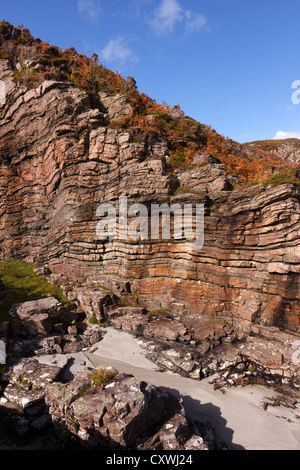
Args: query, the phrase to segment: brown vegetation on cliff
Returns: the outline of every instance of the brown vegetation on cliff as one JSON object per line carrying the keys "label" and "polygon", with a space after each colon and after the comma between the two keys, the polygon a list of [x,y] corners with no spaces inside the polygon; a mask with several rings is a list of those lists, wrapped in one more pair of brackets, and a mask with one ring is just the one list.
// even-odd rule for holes
{"label": "brown vegetation on cliff", "polygon": [[67,81],[88,93],[94,106],[99,105],[95,96],[101,91],[113,95],[121,93],[129,100],[131,107],[131,114],[110,122],[112,128],[129,130],[135,140],[143,139],[147,135],[160,135],[167,143],[171,158],[169,163],[170,171],[175,168],[181,168],[185,169],[193,165],[195,155],[205,152],[210,153],[226,166],[227,174],[236,176],[241,184],[249,184],[287,182],[298,184],[297,172],[300,168],[300,164],[296,166],[285,161],[269,147],[265,150],[257,146],[242,145],[219,134],[209,126],[204,125],[185,115],[178,104],[172,108],[165,104],[159,104],[153,99],[138,91],[135,81],[131,76],[126,79],[119,74],[113,72],[102,65],[97,55],[93,54],[90,58],[78,52],[73,48],[63,50],[39,39],[33,38],[29,30],[21,26],[15,27],[3,20],[0,24],[0,58],[9,60],[14,68],[14,79],[16,83],[29,89],[36,88],[46,80]]}

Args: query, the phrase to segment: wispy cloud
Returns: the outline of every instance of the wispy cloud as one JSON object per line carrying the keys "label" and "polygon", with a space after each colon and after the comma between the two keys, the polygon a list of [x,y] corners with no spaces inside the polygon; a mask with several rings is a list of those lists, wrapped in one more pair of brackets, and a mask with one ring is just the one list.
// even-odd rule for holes
{"label": "wispy cloud", "polygon": [[176,0],[163,0],[159,6],[159,7],[154,10],[153,14],[150,18],[149,22],[154,29],[157,33],[170,32],[174,30],[176,23],[181,22],[183,18],[183,11],[178,1]]}
{"label": "wispy cloud", "polygon": [[167,33],[172,33],[179,24],[183,25],[186,32],[192,32],[208,30],[207,21],[206,17],[203,15],[183,8],[178,0],[162,0],[160,4],[152,13],[148,18],[148,22],[155,32],[159,35]]}
{"label": "wispy cloud", "polygon": [[275,140],[279,140],[291,138],[295,138],[300,139],[300,132],[290,132],[278,131],[273,138]]}
{"label": "wispy cloud", "polygon": [[95,24],[98,20],[101,12],[101,6],[99,0],[78,0],[77,4],[79,13],[84,16],[90,21]]}
{"label": "wispy cloud", "polygon": [[138,59],[128,45],[126,39],[121,36],[110,40],[104,47],[100,52],[100,60],[109,64],[120,65],[122,66],[129,62],[137,62]]}
{"label": "wispy cloud", "polygon": [[209,30],[207,23],[207,19],[203,14],[195,13],[194,13],[189,10],[185,11],[185,27],[186,31],[191,32]]}

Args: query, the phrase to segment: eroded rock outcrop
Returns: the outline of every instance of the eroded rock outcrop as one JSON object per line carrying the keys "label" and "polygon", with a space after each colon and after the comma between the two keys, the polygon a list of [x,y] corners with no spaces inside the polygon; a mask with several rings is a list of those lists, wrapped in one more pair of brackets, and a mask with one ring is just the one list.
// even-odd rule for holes
{"label": "eroded rock outcrop", "polygon": [[[181,313],[192,312],[199,315],[231,317],[246,326],[252,323],[299,330],[299,185],[285,184],[274,187],[252,186],[233,191],[223,165],[208,161],[200,164],[193,169],[170,174],[167,166],[168,150],[166,142],[158,136],[145,135],[137,143],[126,130],[109,127],[110,118],[129,113],[129,103],[124,99],[99,94],[99,107],[91,102],[89,96],[68,82],[46,81],[36,88],[29,91],[13,82],[13,71],[8,60],[1,60],[0,78],[6,83],[7,102],[1,109],[0,145],[1,165],[1,226],[1,249],[3,256],[14,255],[41,265],[47,263],[57,272],[61,272],[78,281],[103,279],[106,274],[121,276],[146,306],[167,306]],[[195,203],[205,203],[205,242],[202,250],[188,249],[184,241],[145,240],[137,242],[127,239],[102,242],[96,235],[97,222],[96,209],[102,202],[117,204],[119,196],[128,196],[128,204],[139,203]]]}
{"label": "eroded rock outcrop", "polygon": [[4,340],[6,344],[8,359],[9,364],[17,359],[48,354],[74,353],[88,347],[101,340],[102,336],[100,328],[87,321],[79,321],[86,318],[86,314],[77,311],[75,306],[64,306],[53,297],[47,297],[42,299],[13,304],[10,313],[10,320],[1,324],[0,335],[0,339]]}
{"label": "eroded rock outcrop", "polygon": [[78,374],[69,382],[64,381],[64,367],[40,363],[35,359],[26,359],[17,364],[7,376],[3,394],[0,399],[0,421],[5,424],[7,433],[20,440],[37,432],[43,433],[52,439],[53,449],[98,449],[183,450],[186,445],[187,450],[215,450],[223,447],[216,442],[213,428],[208,424],[194,422],[186,418],[183,407],[177,399],[153,386],[137,380],[132,376],[121,374],[112,368],[88,369]]}
{"label": "eroded rock outcrop", "polygon": [[[177,450],[184,449],[186,443],[188,449],[201,450],[218,449],[213,430],[209,425],[198,425],[187,419],[181,404],[173,397],[146,383],[140,383],[133,377],[115,373],[110,380],[102,385],[97,384],[97,372],[93,371],[77,377],[67,385],[53,384],[47,388],[45,399],[57,431],[63,440],[70,440],[70,433],[75,442],[80,442],[83,447],[90,448],[137,448],[141,449]],[[207,440],[207,430],[212,432]]]}
{"label": "eroded rock outcrop", "polygon": [[[0,338],[4,340],[7,346],[8,362],[12,363],[16,358],[58,354],[71,355],[95,346],[105,335],[107,326],[135,335],[147,359],[155,363],[161,371],[168,370],[193,379],[198,380],[217,374],[221,375],[221,381],[229,386],[244,385],[255,382],[290,387],[294,394],[300,391],[299,340],[295,333],[283,332],[281,328],[252,324],[246,331],[238,320],[215,317],[209,318],[192,314],[179,315],[165,309],[150,310],[139,304],[137,297],[123,288],[123,282],[113,285],[111,291],[104,287],[93,283],[76,284],[66,280],[65,276],[53,274],[42,269],[40,274],[46,279],[51,279],[61,284],[65,294],[73,301],[68,305],[63,305],[52,297],[12,305],[10,312],[11,322],[1,323]],[[123,293],[124,297],[114,294],[112,290]]]}

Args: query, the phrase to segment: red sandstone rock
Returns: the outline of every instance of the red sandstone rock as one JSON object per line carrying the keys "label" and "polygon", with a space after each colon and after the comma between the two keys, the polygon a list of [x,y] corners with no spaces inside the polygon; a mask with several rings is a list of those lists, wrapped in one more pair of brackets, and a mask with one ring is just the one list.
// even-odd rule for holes
{"label": "red sandstone rock", "polygon": [[113,305],[113,296],[110,292],[103,290],[99,288],[85,287],[80,287],[76,289],[78,299],[80,306],[86,314],[87,318],[96,317],[97,321],[102,321],[106,310],[109,306]]}
{"label": "red sandstone rock", "polygon": [[[47,81],[35,89],[29,91],[13,82],[13,71],[8,61],[0,60],[0,77],[7,85],[7,105],[0,108],[0,195],[1,199],[0,228],[1,252],[3,256],[17,256],[40,265],[47,263],[54,272],[63,274],[76,281],[99,281],[100,277],[109,274],[131,283],[131,288],[143,302],[159,302],[164,306],[180,305],[182,310],[198,315],[232,317],[249,329],[251,323],[299,330],[300,320],[299,286],[300,234],[299,186],[290,184],[265,187],[258,185],[232,191],[223,165],[210,162],[204,166],[170,175],[166,163],[169,148],[160,136],[149,136],[137,143],[126,130],[109,128],[110,118],[127,115],[130,110],[126,98],[98,95],[102,105],[95,109],[86,93],[67,82]],[[136,242],[124,237],[102,244],[96,234],[98,205],[103,202],[116,203],[120,195],[127,195],[129,204],[140,203],[206,203],[204,247],[201,251],[186,247],[184,241],[149,240]],[[179,185],[190,193],[174,194]]]}
{"label": "red sandstone rock", "polygon": [[191,338],[188,334],[188,331],[182,323],[169,319],[161,318],[163,319],[157,319],[152,321],[148,323],[144,329],[143,333],[146,337],[155,338],[168,341],[187,340]]}

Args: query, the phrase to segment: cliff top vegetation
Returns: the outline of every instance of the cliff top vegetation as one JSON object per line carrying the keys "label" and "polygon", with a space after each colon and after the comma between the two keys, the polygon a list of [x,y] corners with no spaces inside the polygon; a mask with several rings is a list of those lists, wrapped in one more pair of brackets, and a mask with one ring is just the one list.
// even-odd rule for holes
{"label": "cliff top vegetation", "polygon": [[131,115],[110,123],[113,127],[128,130],[140,139],[147,135],[157,135],[167,141],[171,159],[169,164],[171,168],[185,169],[195,166],[194,159],[196,154],[207,153],[212,155],[221,163],[226,165],[227,173],[236,177],[237,185],[290,183],[299,184],[300,165],[296,165],[286,161],[278,155],[272,145],[263,148],[258,145],[242,144],[224,137],[211,127],[200,123],[185,114],[178,104],[172,108],[166,104],[159,104],[144,93],[138,91],[135,80],[131,77],[126,78],[106,68],[95,53],[90,57],[77,52],[75,48],[62,49],[32,36],[29,30],[22,26],[15,27],[3,19],[0,23],[0,59],[9,60],[14,72],[14,80],[18,85],[29,89],[38,87],[44,80],[68,81],[89,94],[92,105],[97,106],[96,95],[101,92],[112,94],[122,94],[127,97],[132,107]]}

